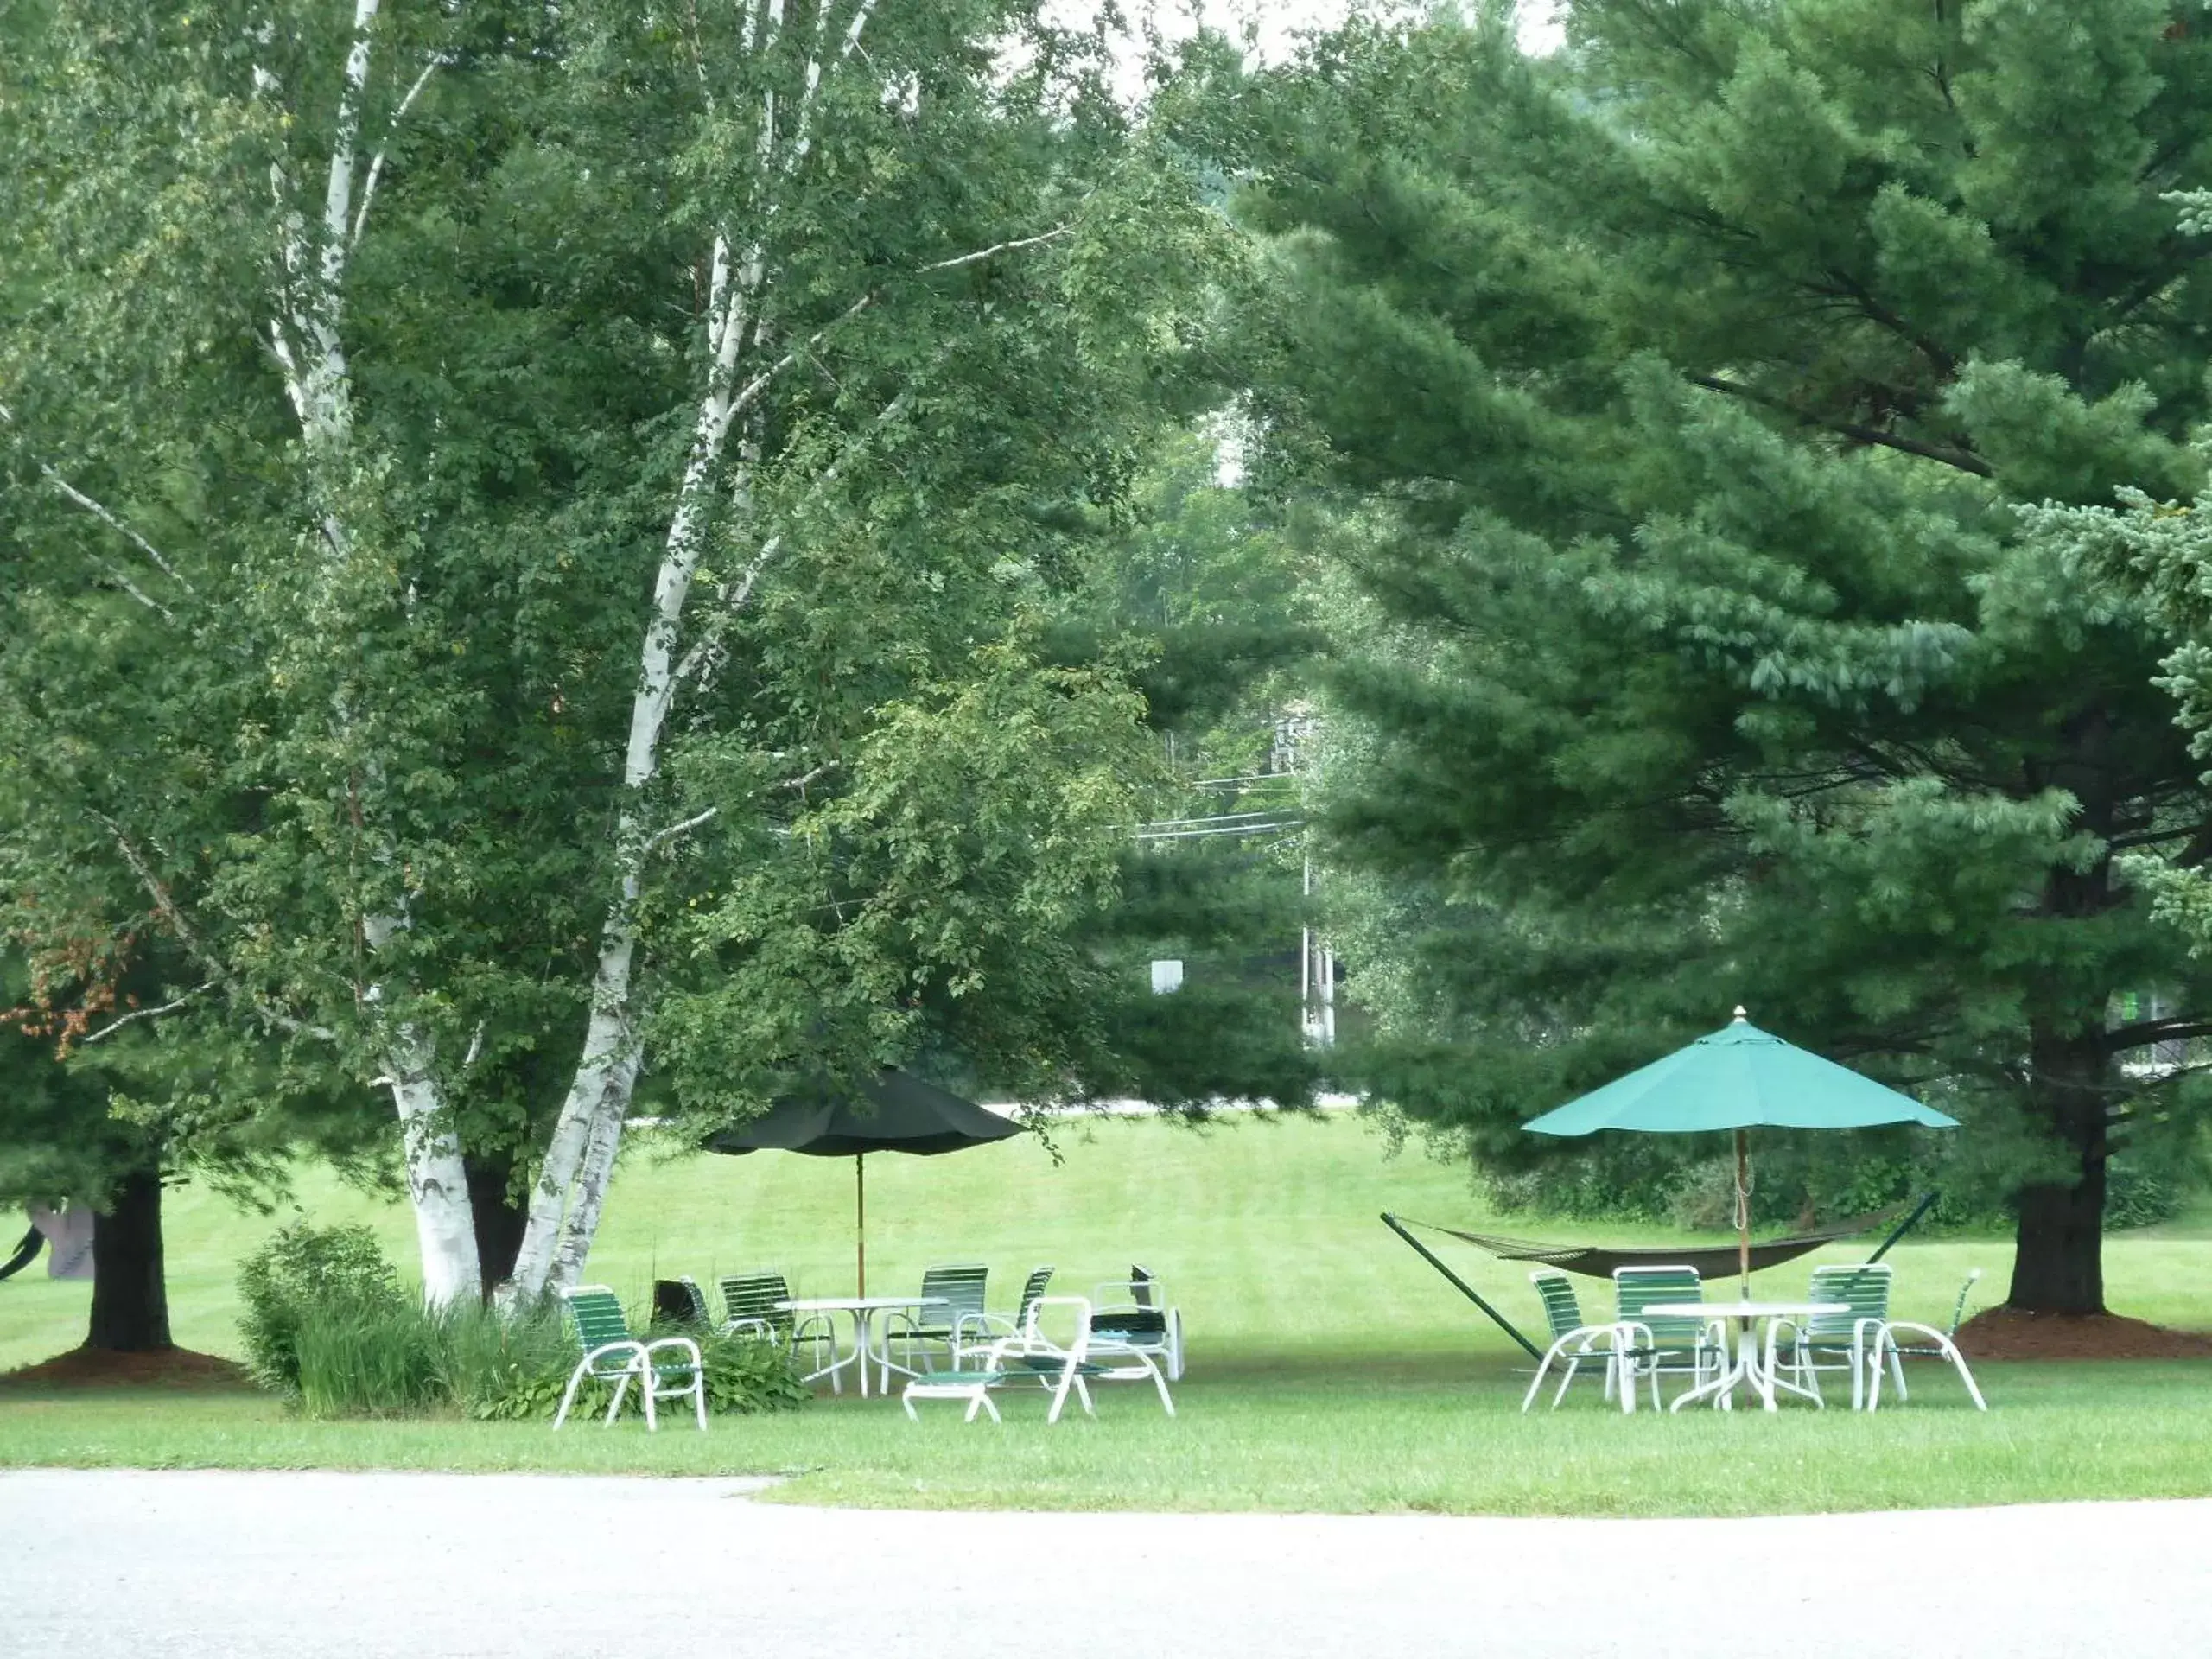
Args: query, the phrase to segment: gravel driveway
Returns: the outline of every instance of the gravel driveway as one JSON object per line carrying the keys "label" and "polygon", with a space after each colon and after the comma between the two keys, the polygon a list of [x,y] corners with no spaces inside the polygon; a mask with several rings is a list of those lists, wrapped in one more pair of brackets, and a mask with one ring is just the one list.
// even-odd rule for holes
{"label": "gravel driveway", "polygon": [[1236,1656],[1660,1659],[1764,1651],[2059,1658],[2204,1653],[2212,1596],[2212,1502],[2168,1502],[1753,1520],[1625,1521],[1350,1516],[931,1514],[796,1508],[749,1501],[756,1482],[526,1476],[31,1471],[0,1473],[0,1654],[156,1656],[605,1659],[661,1651],[880,1653],[906,1659],[969,1659],[1007,1649]]}

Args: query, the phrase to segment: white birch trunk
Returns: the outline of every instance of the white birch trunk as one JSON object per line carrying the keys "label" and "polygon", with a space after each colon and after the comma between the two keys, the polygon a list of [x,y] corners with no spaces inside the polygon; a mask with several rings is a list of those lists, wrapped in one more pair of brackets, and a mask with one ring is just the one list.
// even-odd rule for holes
{"label": "white birch trunk", "polygon": [[578,1283],[593,1242],[614,1167],[627,1109],[642,1059],[641,1051],[633,1044],[609,1077],[607,1091],[584,1151],[573,1201],[563,1224],[552,1274],[553,1286],[563,1288]]}
{"label": "white birch trunk", "polygon": [[[684,612],[703,545],[707,518],[734,418],[753,404],[774,373],[771,369],[740,387],[737,370],[749,336],[759,339],[767,265],[766,245],[756,236],[734,262],[730,238],[718,233],[712,250],[708,311],[709,365],[689,456],[674,505],[642,645],[624,767],[623,804],[615,830],[615,893],[604,921],[583,1048],[545,1153],[508,1294],[525,1305],[580,1274],[593,1241],[641,1058],[637,1026],[637,911],[652,838],[643,817],[643,795],[658,775],[660,742],[680,676],[677,664]],[[764,222],[776,214],[773,180],[791,175],[809,152],[810,117],[824,73],[852,58],[878,0],[861,0],[825,65],[827,5],[816,14],[814,41],[801,73],[791,132],[779,135],[777,92],[763,93],[754,155]],[[785,22],[785,0],[759,0],[745,14],[741,48],[750,54],[772,51]]]}
{"label": "white birch trunk", "polygon": [[[353,414],[349,365],[341,329],[348,254],[366,224],[366,192],[358,219],[353,207],[359,136],[372,57],[372,33],[382,0],[356,0],[321,205],[320,248],[309,250],[302,215],[289,213],[283,259],[289,285],[282,315],[271,321],[270,338],[298,420],[319,505],[327,556],[342,562],[353,550],[350,532],[339,511],[340,486],[352,461]],[[482,1293],[472,1211],[460,1147],[435,1072],[434,1049],[426,1034],[403,1018],[381,1032],[380,1057],[401,1128],[410,1198],[416,1225],[425,1299],[434,1306]],[[375,955],[408,923],[404,913],[365,918],[364,934]],[[361,994],[364,1005],[381,1010],[385,987],[372,983]],[[257,69],[256,84],[273,90],[275,79]],[[276,181],[281,194],[290,194],[280,168]],[[406,98],[410,104],[424,82],[418,80]],[[342,708],[335,715],[342,728],[350,719]]]}
{"label": "white birch trunk", "polygon": [[459,1142],[449,1126],[430,1067],[430,1046],[415,1027],[402,1025],[389,1046],[390,1055],[402,1067],[391,1074],[390,1088],[403,1129],[408,1184],[421,1257],[424,1301],[434,1306],[481,1297],[482,1287],[469,1192]]}
{"label": "white birch trunk", "polygon": [[658,777],[660,741],[675,686],[675,655],[683,610],[701,552],[709,496],[736,407],[732,385],[747,315],[744,283],[731,283],[727,243],[717,239],[713,259],[713,291],[721,305],[711,317],[714,350],[709,387],[698,411],[694,438],[656,581],[653,613],[645,633],[625,759],[624,800],[616,830],[617,895],[604,923],[584,1046],[545,1154],[514,1272],[512,1294],[525,1305],[544,1295],[565,1240],[578,1236],[568,1219],[588,1146],[610,1138],[601,1123],[612,1116],[616,1140],[638,1067],[633,1001],[638,907],[648,841],[639,804],[640,793]]}

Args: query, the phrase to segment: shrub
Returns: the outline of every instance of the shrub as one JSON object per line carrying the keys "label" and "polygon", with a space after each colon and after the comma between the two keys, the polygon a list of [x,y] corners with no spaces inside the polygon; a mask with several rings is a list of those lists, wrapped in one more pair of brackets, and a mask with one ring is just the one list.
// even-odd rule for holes
{"label": "shrub", "polygon": [[301,1387],[301,1337],[303,1322],[323,1310],[343,1307],[346,1319],[369,1316],[372,1310],[404,1311],[408,1301],[397,1274],[367,1227],[357,1225],[320,1229],[302,1221],[279,1230],[241,1264],[238,1281],[243,1308],[239,1324],[251,1370],[264,1387],[296,1395]]}
{"label": "shrub", "polygon": [[[812,1397],[794,1370],[788,1353],[779,1344],[746,1335],[697,1337],[706,1372],[708,1408],[715,1414],[741,1414],[795,1408]],[[550,1363],[532,1370],[518,1356],[501,1388],[469,1403],[470,1414],[488,1420],[552,1420],[578,1356],[573,1343],[564,1338],[563,1345]],[[581,1389],[571,1416],[588,1415],[604,1409],[612,1384],[588,1381]],[[633,1408],[638,1396],[633,1384],[626,1409]]]}
{"label": "shrub", "polygon": [[[239,1284],[245,1307],[241,1322],[253,1373],[264,1386],[291,1395],[307,1415],[327,1417],[413,1414],[448,1408],[488,1420],[551,1420],[579,1355],[556,1304],[505,1315],[473,1302],[429,1309],[409,1295],[369,1231],[361,1226],[318,1229],[302,1223],[281,1230],[241,1266]],[[710,1411],[734,1414],[791,1408],[810,1398],[783,1348],[750,1337],[700,1337]],[[606,1385],[591,1383],[580,1392],[579,1411],[606,1401]]]}

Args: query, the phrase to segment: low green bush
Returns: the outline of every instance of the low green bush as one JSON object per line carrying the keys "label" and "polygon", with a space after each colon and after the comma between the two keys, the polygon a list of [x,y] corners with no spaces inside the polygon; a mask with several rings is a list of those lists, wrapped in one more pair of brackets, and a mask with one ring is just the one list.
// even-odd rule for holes
{"label": "low green bush", "polygon": [[[450,1410],[484,1419],[550,1420],[581,1353],[556,1304],[507,1314],[471,1302],[430,1309],[408,1294],[368,1229],[359,1227],[319,1229],[302,1223],[279,1230],[240,1268],[241,1325],[252,1373],[264,1387],[291,1397],[306,1415],[321,1418],[413,1415]],[[728,1414],[788,1409],[810,1398],[783,1348],[749,1338],[701,1336],[709,1410]],[[605,1384],[590,1383],[580,1393],[579,1411],[606,1400]]]}
{"label": "low green bush", "polygon": [[242,1305],[238,1323],[250,1370],[264,1388],[296,1395],[301,1388],[301,1334],[309,1315],[334,1342],[336,1325],[404,1313],[409,1301],[397,1274],[367,1226],[318,1228],[302,1220],[280,1229],[242,1262],[237,1280]]}

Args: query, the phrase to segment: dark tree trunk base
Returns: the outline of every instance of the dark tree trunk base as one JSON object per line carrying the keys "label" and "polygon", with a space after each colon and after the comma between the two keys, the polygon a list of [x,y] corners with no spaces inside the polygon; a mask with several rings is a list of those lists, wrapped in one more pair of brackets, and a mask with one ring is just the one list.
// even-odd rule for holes
{"label": "dark tree trunk base", "polygon": [[2104,1169],[2099,1161],[2077,1186],[2039,1185],[2021,1191],[2016,1256],[2007,1306],[2028,1313],[2083,1314],[2104,1313],[2101,1250],[2104,1194]]}
{"label": "dark tree trunk base", "polygon": [[161,1183],[157,1167],[133,1171],[118,1181],[106,1209],[98,1215],[93,1239],[94,1283],[86,1348],[130,1353],[163,1351],[173,1346],[167,1302],[161,1214]]}
{"label": "dark tree trunk base", "polygon": [[498,1287],[511,1278],[526,1230],[528,1215],[526,1205],[512,1197],[512,1160],[505,1157],[484,1157],[464,1152],[464,1161],[483,1294],[488,1304]]}

